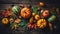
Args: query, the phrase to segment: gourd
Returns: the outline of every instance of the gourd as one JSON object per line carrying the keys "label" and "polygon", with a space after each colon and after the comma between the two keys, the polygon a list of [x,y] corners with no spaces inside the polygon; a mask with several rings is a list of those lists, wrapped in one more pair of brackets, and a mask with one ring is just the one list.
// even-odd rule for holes
{"label": "gourd", "polygon": [[52,17],[51,15],[49,19],[48,17],[48,22],[53,22],[56,18],[55,14],[54,16],[53,14]]}
{"label": "gourd", "polygon": [[49,15],[49,10],[45,10],[42,14],[43,17],[48,17]]}
{"label": "gourd", "polygon": [[14,14],[18,14],[19,10],[20,12],[20,7],[18,6],[14,6],[12,7],[12,11]]}
{"label": "gourd", "polygon": [[3,24],[8,24],[9,21],[8,18],[3,18],[2,21]]}
{"label": "gourd", "polygon": [[40,18],[40,16],[39,15],[35,15],[35,20],[39,20]]}
{"label": "gourd", "polygon": [[47,23],[45,19],[41,19],[37,21],[37,26],[42,29],[45,27],[46,27]]}
{"label": "gourd", "polygon": [[29,18],[31,16],[31,12],[29,8],[26,7],[22,9],[20,15],[24,18]]}

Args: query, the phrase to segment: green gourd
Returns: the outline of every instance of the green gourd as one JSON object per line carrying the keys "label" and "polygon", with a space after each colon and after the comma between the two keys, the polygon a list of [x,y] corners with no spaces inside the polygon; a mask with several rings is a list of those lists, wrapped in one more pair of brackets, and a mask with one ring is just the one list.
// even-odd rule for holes
{"label": "green gourd", "polygon": [[12,9],[13,13],[16,14],[20,11],[20,7],[18,6],[13,6]]}
{"label": "green gourd", "polygon": [[48,22],[53,22],[56,18],[55,14],[54,16],[53,14],[49,19],[48,17]]}

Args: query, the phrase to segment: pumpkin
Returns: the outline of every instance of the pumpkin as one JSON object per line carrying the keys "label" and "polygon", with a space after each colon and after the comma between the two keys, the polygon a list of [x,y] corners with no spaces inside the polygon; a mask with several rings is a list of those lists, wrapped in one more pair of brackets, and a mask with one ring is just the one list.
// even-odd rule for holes
{"label": "pumpkin", "polygon": [[43,17],[48,17],[49,15],[49,10],[45,10],[42,14]]}
{"label": "pumpkin", "polygon": [[37,26],[42,29],[45,27],[46,27],[47,24],[45,19],[41,19],[37,21]]}
{"label": "pumpkin", "polygon": [[42,2],[38,3],[41,5],[39,6],[43,6],[46,5]]}
{"label": "pumpkin", "polygon": [[35,20],[39,20],[40,18],[40,16],[39,15],[35,15]]}
{"label": "pumpkin", "polygon": [[24,18],[29,18],[31,16],[31,12],[29,8],[26,7],[22,9],[20,14],[22,14],[20,15]]}
{"label": "pumpkin", "polygon": [[32,16],[29,20],[29,23],[33,23],[34,20]]}
{"label": "pumpkin", "polygon": [[3,18],[2,21],[3,24],[8,24],[9,21],[8,18]]}

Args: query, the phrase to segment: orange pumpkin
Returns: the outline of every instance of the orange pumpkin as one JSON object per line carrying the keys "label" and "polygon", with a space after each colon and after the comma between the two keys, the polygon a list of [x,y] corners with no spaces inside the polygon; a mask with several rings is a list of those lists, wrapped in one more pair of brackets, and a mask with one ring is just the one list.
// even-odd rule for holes
{"label": "orange pumpkin", "polygon": [[8,24],[9,21],[8,18],[3,18],[2,21],[3,24]]}
{"label": "orange pumpkin", "polygon": [[49,10],[45,10],[42,14],[43,17],[48,17],[49,15]]}
{"label": "orange pumpkin", "polygon": [[40,18],[40,16],[39,15],[35,15],[35,20],[39,20]]}
{"label": "orange pumpkin", "polygon": [[31,16],[31,12],[29,8],[26,7],[22,9],[20,14],[22,14],[20,15],[24,18],[29,18]]}
{"label": "orange pumpkin", "polygon": [[47,24],[45,19],[41,19],[37,21],[37,25],[38,27],[44,29],[42,28],[46,27]]}

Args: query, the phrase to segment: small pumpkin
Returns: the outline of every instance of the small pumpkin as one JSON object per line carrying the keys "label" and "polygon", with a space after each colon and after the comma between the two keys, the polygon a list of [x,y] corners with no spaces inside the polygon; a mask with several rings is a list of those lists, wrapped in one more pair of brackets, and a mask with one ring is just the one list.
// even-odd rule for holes
{"label": "small pumpkin", "polygon": [[39,20],[40,18],[40,16],[39,15],[35,15],[35,20]]}
{"label": "small pumpkin", "polygon": [[43,17],[48,17],[49,15],[49,10],[45,10],[42,14]]}
{"label": "small pumpkin", "polygon": [[3,18],[2,21],[3,24],[8,24],[9,21],[8,18]]}
{"label": "small pumpkin", "polygon": [[42,29],[45,27],[46,27],[47,23],[45,19],[41,19],[37,21],[37,26]]}
{"label": "small pumpkin", "polygon": [[26,7],[22,9],[20,14],[22,14],[20,15],[24,18],[29,18],[31,16],[31,12],[29,8]]}

